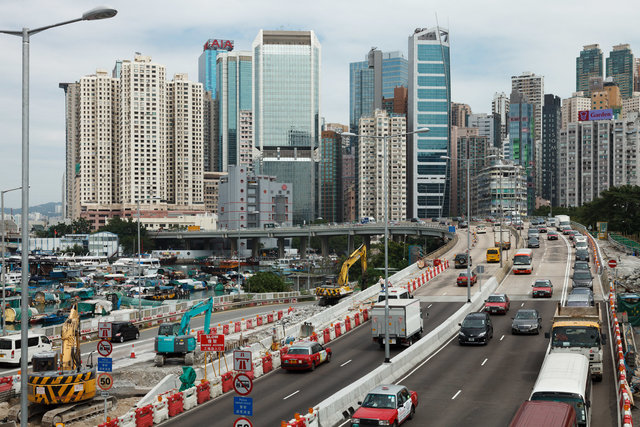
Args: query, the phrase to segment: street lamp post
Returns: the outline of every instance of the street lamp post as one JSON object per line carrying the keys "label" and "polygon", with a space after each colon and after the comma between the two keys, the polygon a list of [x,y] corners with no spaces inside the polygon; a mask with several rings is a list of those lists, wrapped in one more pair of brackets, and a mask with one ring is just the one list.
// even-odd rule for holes
{"label": "street lamp post", "polygon": [[357,135],[350,132],[343,132],[342,136],[368,137],[383,140],[383,158],[384,162],[383,171],[383,187],[384,209],[384,235],[385,239],[384,250],[384,279],[385,301],[385,363],[390,363],[389,333],[388,328],[389,311],[388,278],[388,238],[389,234],[388,225],[388,167],[387,146],[389,139],[414,134],[430,132],[430,128],[420,128],[415,131],[396,134],[379,136],[375,135]]}
{"label": "street lamp post", "polygon": [[21,189],[21,187],[18,187],[7,190],[0,191],[1,207],[1,212],[2,254],[2,269],[0,275],[0,279],[2,283],[2,336],[6,335],[6,323],[5,318],[6,300],[5,291],[6,293],[5,282],[5,254],[6,250],[5,243],[5,236],[6,232],[5,230],[4,207],[4,194],[8,192],[15,191]]}
{"label": "street lamp post", "polygon": [[[21,306],[23,313],[27,313],[27,318],[21,321],[21,343],[28,343],[28,318],[29,240],[28,218],[29,212],[29,56],[30,36],[52,28],[85,20],[89,21],[110,18],[117,14],[117,10],[109,8],[99,7],[86,12],[79,18],[33,29],[23,28],[19,31],[9,30],[0,30],[0,33],[21,37],[22,41],[22,198],[21,221]],[[28,345],[22,345],[20,355],[21,383],[21,413],[20,420],[22,427],[27,427],[28,421],[27,375],[28,369]]]}

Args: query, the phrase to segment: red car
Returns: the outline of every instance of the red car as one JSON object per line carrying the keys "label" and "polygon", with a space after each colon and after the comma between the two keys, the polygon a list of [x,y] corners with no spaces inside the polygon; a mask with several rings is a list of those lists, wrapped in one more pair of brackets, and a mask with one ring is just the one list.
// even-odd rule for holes
{"label": "red car", "polygon": [[555,231],[553,231],[549,230],[547,234],[547,240],[558,240],[558,233]]}
{"label": "red car", "polygon": [[507,295],[503,293],[499,294],[494,294],[490,295],[486,301],[483,309],[488,313],[495,314],[501,313],[502,314],[506,314],[510,307],[510,301]]}
{"label": "red car", "polygon": [[[457,285],[460,286],[466,286],[467,284],[467,276],[466,272],[464,273],[460,273],[458,277],[457,278]],[[476,283],[478,278],[476,273],[475,272],[471,272],[471,281],[470,285],[472,286]]]}
{"label": "red car", "polygon": [[325,348],[319,343],[313,341],[305,342],[293,343],[289,348],[286,354],[282,355],[281,366],[282,368],[288,370],[315,370],[316,366],[324,362],[329,362],[333,353],[329,347]]}
{"label": "red car", "polygon": [[535,299],[535,297],[546,297],[551,298],[553,293],[553,288],[551,280],[547,279],[539,279],[534,282],[532,286],[533,290],[532,291],[532,295]]}
{"label": "red car", "polygon": [[375,388],[367,394],[363,402],[359,402],[360,406],[351,417],[351,427],[356,427],[378,425],[396,426],[413,417],[418,403],[418,394],[414,391],[409,391],[405,386],[399,385],[383,385]]}

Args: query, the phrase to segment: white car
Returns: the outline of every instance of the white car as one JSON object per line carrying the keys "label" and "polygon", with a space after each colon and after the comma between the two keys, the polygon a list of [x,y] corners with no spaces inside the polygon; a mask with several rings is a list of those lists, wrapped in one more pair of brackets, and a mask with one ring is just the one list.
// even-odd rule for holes
{"label": "white car", "polygon": [[482,225],[480,225],[476,227],[476,233],[479,234],[486,234],[486,227]]}

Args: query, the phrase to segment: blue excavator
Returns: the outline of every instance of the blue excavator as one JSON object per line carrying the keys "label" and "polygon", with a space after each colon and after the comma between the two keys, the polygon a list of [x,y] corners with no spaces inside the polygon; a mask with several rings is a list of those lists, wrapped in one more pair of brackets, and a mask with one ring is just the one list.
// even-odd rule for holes
{"label": "blue excavator", "polygon": [[185,365],[190,366],[194,364],[194,354],[197,344],[196,336],[189,334],[191,318],[205,312],[205,317],[204,330],[206,334],[210,333],[210,320],[213,308],[213,299],[210,298],[195,305],[183,315],[180,323],[169,323],[160,325],[158,331],[158,335],[155,340],[154,347],[156,354],[154,361],[156,366],[160,367],[164,365],[167,358],[182,358]]}

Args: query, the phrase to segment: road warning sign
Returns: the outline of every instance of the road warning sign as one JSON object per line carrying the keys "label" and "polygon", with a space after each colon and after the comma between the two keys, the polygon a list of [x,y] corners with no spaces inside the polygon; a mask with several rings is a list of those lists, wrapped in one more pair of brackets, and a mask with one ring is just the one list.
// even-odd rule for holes
{"label": "road warning sign", "polygon": [[251,351],[234,350],[234,370],[240,372],[248,372],[253,370],[252,363],[252,355]]}

